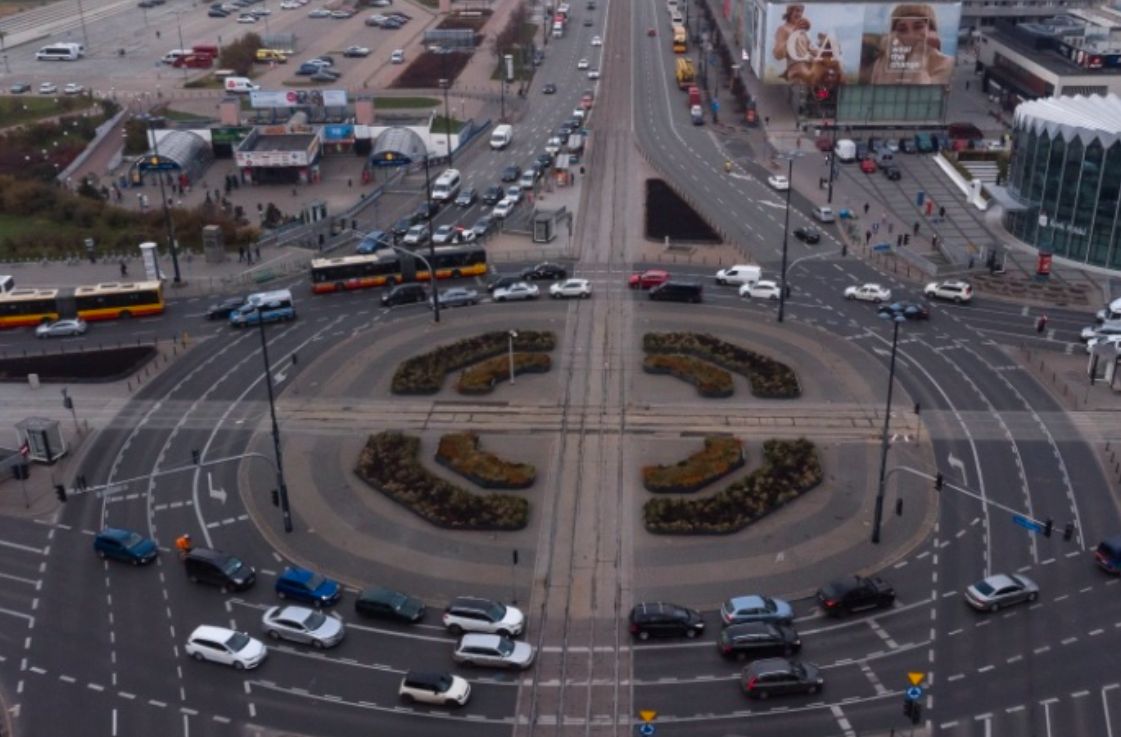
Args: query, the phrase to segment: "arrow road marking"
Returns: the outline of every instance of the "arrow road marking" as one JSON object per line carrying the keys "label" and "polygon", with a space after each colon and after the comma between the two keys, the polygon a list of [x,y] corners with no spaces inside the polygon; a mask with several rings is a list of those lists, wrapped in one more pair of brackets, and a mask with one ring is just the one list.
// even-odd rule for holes
{"label": "arrow road marking", "polygon": [[951,453],[949,453],[947,457],[947,461],[950,466],[958,471],[962,480],[962,485],[968,485],[968,481],[962,460],[958,458]]}
{"label": "arrow road marking", "polygon": [[207,474],[209,494],[211,498],[219,500],[224,505],[227,499],[227,494],[225,490],[213,486],[211,474],[209,471]]}

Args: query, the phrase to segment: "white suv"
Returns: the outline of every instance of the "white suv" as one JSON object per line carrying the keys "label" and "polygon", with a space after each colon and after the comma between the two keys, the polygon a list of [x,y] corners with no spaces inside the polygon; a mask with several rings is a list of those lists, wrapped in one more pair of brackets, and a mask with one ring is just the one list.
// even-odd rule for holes
{"label": "white suv", "polygon": [[519,609],[483,598],[461,596],[454,599],[446,608],[442,619],[444,626],[453,634],[458,635],[464,632],[473,632],[495,634],[511,637],[521,634],[525,626],[525,616]]}
{"label": "white suv", "polygon": [[928,283],[924,288],[924,295],[929,298],[936,298],[961,303],[966,303],[971,301],[973,294],[972,286],[966,282],[958,280],[948,280],[950,281]]}
{"label": "white suv", "polygon": [[406,703],[418,702],[450,706],[463,706],[468,701],[471,691],[470,685],[464,678],[447,673],[438,673],[409,671],[403,679],[399,688],[399,696]]}

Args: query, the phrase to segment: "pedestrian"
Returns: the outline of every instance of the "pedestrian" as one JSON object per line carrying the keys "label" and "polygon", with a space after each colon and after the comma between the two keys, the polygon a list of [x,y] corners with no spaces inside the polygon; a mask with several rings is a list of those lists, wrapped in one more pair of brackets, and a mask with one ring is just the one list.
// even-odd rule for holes
{"label": "pedestrian", "polygon": [[185,533],[177,538],[175,542],[176,549],[177,549],[181,558],[185,558],[192,548],[192,543],[190,535]]}
{"label": "pedestrian", "polygon": [[880,227],[880,223],[875,221],[872,225],[872,230],[873,234],[878,234],[878,232]]}
{"label": "pedestrian", "polygon": [[260,247],[259,245],[256,245],[254,251],[255,249],[255,256],[258,262],[261,260]]}
{"label": "pedestrian", "polygon": [[901,248],[903,246],[903,242],[904,238],[903,234],[899,234],[897,237],[897,248]]}
{"label": "pedestrian", "polygon": [[766,127],[769,127],[769,116],[764,116],[764,123]]}
{"label": "pedestrian", "polygon": [[847,257],[847,243],[842,243],[841,256],[843,257]]}
{"label": "pedestrian", "polygon": [[158,41],[161,37],[161,33],[160,30],[156,29],[155,34]]}
{"label": "pedestrian", "polygon": [[1039,317],[1036,323],[1036,332],[1039,334],[1043,334],[1046,328],[1048,321],[1048,317],[1044,314]]}
{"label": "pedestrian", "polygon": [[971,255],[969,259],[968,265],[968,269],[971,270],[973,269],[975,264],[975,260],[974,256]]}
{"label": "pedestrian", "polygon": [[865,239],[866,245],[868,245],[872,236],[872,234],[871,230],[866,230],[865,235]]}
{"label": "pedestrian", "polygon": [[863,211],[865,215],[867,215],[869,211],[870,207],[870,204],[866,201],[863,206]]}
{"label": "pedestrian", "polygon": [[920,225],[919,221],[915,221],[913,224],[913,235],[917,237],[919,231]]}
{"label": "pedestrian", "polygon": [[970,80],[966,80],[965,83],[964,87],[965,91],[969,91],[970,87]]}
{"label": "pedestrian", "polygon": [[128,270],[127,265],[124,260],[121,260],[119,266],[120,270],[120,274],[122,278],[128,276]]}
{"label": "pedestrian", "polygon": [[939,216],[940,218],[944,218],[946,213],[946,209],[944,206],[940,206],[939,209]]}
{"label": "pedestrian", "polygon": [[937,249],[939,242],[939,238],[937,235],[933,235],[935,236],[932,236],[932,250],[937,250]]}
{"label": "pedestrian", "polygon": [[347,184],[348,188],[352,188],[353,185],[352,178],[348,178],[347,180]]}
{"label": "pedestrian", "polygon": [[251,266],[253,262],[252,250],[246,247],[246,263]]}
{"label": "pedestrian", "polygon": [[894,226],[894,222],[892,221],[887,224],[888,229],[888,233],[889,235],[893,234]]}
{"label": "pedestrian", "polygon": [[244,262],[245,260],[245,249],[243,246],[239,246],[238,253],[239,251],[239,263]]}

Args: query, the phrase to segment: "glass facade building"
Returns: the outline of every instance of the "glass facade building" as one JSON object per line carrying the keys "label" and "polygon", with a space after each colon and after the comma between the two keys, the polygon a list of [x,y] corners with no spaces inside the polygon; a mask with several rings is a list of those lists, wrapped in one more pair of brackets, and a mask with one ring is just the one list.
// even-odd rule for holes
{"label": "glass facade building", "polygon": [[1121,97],[1109,96],[1052,97],[1024,103],[1016,108],[1011,163],[1007,185],[1009,193],[1021,208],[1008,208],[1004,216],[1004,227],[1018,239],[1056,256],[1098,267],[1121,269]]}

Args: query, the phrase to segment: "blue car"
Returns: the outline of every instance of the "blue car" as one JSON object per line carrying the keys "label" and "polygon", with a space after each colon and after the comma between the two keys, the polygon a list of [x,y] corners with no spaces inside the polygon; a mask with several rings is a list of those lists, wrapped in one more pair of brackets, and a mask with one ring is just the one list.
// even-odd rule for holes
{"label": "blue car", "polygon": [[103,559],[110,558],[131,563],[136,566],[149,563],[158,556],[158,548],[154,541],[130,530],[111,528],[106,528],[96,535],[93,546],[96,553]]}
{"label": "blue car", "polygon": [[359,243],[356,249],[356,253],[361,254],[370,254],[381,248],[390,248],[392,244],[392,235],[382,230],[375,230],[366,234]]}
{"label": "blue car", "polygon": [[326,578],[306,569],[289,566],[281,573],[276,582],[275,589],[280,598],[304,602],[317,607],[329,606],[338,602],[341,597],[341,587],[338,582]]}
{"label": "blue car", "polygon": [[296,70],[295,74],[299,76],[309,76],[317,74],[321,69],[320,65],[308,63],[303,63]]}

